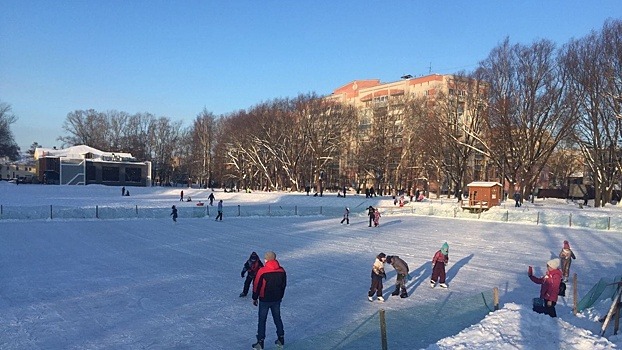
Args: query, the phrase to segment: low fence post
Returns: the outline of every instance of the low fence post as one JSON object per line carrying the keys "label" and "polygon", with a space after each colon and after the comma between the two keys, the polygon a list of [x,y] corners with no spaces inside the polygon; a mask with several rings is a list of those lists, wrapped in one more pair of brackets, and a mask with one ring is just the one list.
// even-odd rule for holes
{"label": "low fence post", "polygon": [[2,217],[3,213],[3,207],[4,206],[0,205],[0,219]]}
{"label": "low fence post", "polygon": [[271,205],[268,205],[268,216],[271,216]]}
{"label": "low fence post", "polygon": [[379,310],[380,327],[381,333],[381,338],[382,350],[388,350],[387,333],[386,328],[386,324],[385,311],[386,310],[383,309]]}
{"label": "low fence post", "polygon": [[135,209],[136,217],[138,217],[138,207],[139,206],[135,205]]}
{"label": "low fence post", "polygon": [[494,309],[495,311],[499,310],[499,291],[498,287],[494,287],[493,290],[493,301]]}
{"label": "low fence post", "polygon": [[578,278],[576,273],[574,273],[573,276],[573,313],[576,315],[578,312],[578,291],[577,287],[578,283]]}
{"label": "low fence post", "polygon": [[241,206],[239,205],[237,206],[238,210],[238,217],[242,216],[241,215]]}
{"label": "low fence post", "polygon": [[572,213],[570,213],[569,216],[569,227],[572,227]]}
{"label": "low fence post", "polygon": [[506,210],[506,222],[509,222],[509,210]]}
{"label": "low fence post", "polygon": [[321,216],[323,212],[322,211],[322,206],[320,206],[320,214]]}
{"label": "low fence post", "polygon": [[611,222],[611,217],[608,217],[608,230],[610,230]]}
{"label": "low fence post", "polygon": [[297,210],[297,204],[295,207],[295,215],[297,216],[298,215]]}
{"label": "low fence post", "polygon": [[98,205],[96,205],[96,218],[99,219],[98,210]]}
{"label": "low fence post", "polygon": [[50,219],[53,219],[53,212],[52,205],[50,205]]}
{"label": "low fence post", "polygon": [[537,212],[537,220],[536,224],[539,225],[539,220],[540,212]]}

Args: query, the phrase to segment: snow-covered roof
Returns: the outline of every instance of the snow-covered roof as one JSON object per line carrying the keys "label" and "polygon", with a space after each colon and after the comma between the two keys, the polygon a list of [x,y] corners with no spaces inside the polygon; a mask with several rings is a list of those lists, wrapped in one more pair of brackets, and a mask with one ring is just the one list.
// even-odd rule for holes
{"label": "snow-covered roof", "polygon": [[485,187],[502,186],[500,183],[496,182],[477,181],[476,181],[468,184],[467,187]]}
{"label": "snow-covered roof", "polygon": [[35,159],[42,157],[46,157],[50,156],[53,157],[77,159],[84,159],[86,154],[92,154],[94,159],[111,158],[117,158],[121,159],[134,158],[130,153],[116,152],[105,152],[86,145],[78,145],[63,149],[37,148],[36,147],[34,155]]}

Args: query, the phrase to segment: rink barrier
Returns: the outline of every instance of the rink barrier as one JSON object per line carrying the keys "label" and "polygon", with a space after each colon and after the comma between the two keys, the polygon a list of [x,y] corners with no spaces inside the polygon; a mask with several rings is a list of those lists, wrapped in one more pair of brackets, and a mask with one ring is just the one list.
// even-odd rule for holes
{"label": "rink barrier", "polygon": [[[499,309],[498,288],[471,295],[459,295],[450,293],[440,299],[406,308],[390,309],[380,308],[376,311],[370,311],[370,315],[343,325],[328,332],[290,342],[289,346],[294,349],[301,350],[328,350],[338,349],[347,350],[370,349],[416,349],[425,348],[441,339],[454,335],[468,327],[479,322],[492,312]],[[361,302],[369,305],[374,310],[377,302],[369,303],[364,295]],[[488,304],[492,297],[493,302],[492,309]],[[386,303],[390,303],[392,296],[388,296]]]}
{"label": "rink barrier", "polygon": [[[555,211],[538,211],[533,208],[527,208],[522,207],[515,210],[510,210],[504,207],[494,207],[489,210],[475,214],[464,211],[458,206],[452,204],[438,205],[438,202],[429,202],[408,204],[402,207],[398,206],[378,206],[384,217],[404,215],[430,216],[459,219],[481,220],[497,222],[515,223],[578,228],[586,228],[600,230],[622,232],[622,217],[610,216],[605,216],[596,212],[586,212],[586,214],[569,213],[565,215]],[[0,205],[0,220],[91,219],[100,219],[104,220],[115,219],[146,218],[170,218],[170,207],[157,207],[133,205],[129,207],[125,206],[98,205],[79,207],[57,205],[27,206],[20,206]],[[241,205],[223,206],[224,217],[257,217],[322,216],[330,218],[343,217],[343,206],[288,206],[271,204],[267,205]],[[180,218],[202,218],[211,216],[210,205],[194,206],[191,202],[189,206],[178,206],[178,214]],[[367,217],[366,208],[354,208],[349,215],[353,219]]]}

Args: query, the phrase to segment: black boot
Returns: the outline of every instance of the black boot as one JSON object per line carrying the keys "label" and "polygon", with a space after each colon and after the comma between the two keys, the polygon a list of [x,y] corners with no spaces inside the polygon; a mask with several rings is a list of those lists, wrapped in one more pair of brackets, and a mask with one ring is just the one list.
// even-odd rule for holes
{"label": "black boot", "polygon": [[392,293],[391,295],[394,296],[396,296],[400,294],[400,292],[399,288],[396,288]]}
{"label": "black boot", "polygon": [[282,347],[284,344],[284,336],[279,336],[277,340],[276,339],[275,343],[277,346],[278,347]]}
{"label": "black boot", "polygon": [[254,350],[263,350],[264,348],[264,340],[262,339],[260,340],[259,340],[254,344],[252,346]]}

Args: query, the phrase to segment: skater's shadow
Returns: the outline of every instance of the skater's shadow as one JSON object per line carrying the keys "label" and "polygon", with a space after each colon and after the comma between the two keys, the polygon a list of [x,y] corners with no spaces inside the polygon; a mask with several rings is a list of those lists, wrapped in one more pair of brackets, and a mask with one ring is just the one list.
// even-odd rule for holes
{"label": "skater's shadow", "polygon": [[388,226],[397,225],[402,223],[402,220],[392,220],[384,223],[380,223],[382,224],[378,226],[384,227],[382,226]]}
{"label": "skater's shadow", "polygon": [[424,280],[428,279],[432,272],[432,268],[431,263],[427,262],[416,269],[409,272],[409,282],[406,286],[408,292],[410,296],[414,291]]}
{"label": "skater's shadow", "polygon": [[452,266],[447,272],[446,277],[447,282],[451,281],[457,274],[460,268],[464,266],[473,258],[474,254],[470,254],[469,256],[465,257],[458,261],[454,264]]}

